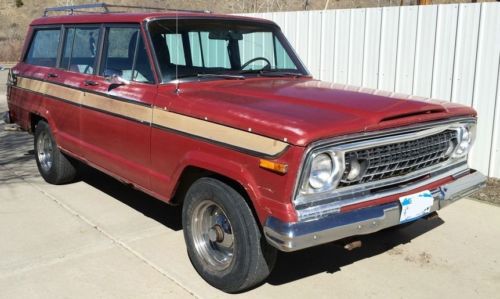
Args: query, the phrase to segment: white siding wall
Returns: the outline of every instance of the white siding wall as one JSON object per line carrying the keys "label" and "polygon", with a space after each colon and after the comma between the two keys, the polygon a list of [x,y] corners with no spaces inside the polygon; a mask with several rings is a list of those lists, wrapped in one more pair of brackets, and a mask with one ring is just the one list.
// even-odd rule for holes
{"label": "white siding wall", "polygon": [[271,19],[279,25],[315,78],[323,80],[362,86],[384,90],[446,100],[474,107],[479,115],[476,144],[470,157],[471,166],[490,176],[500,178],[500,3],[484,3],[480,4],[460,4],[393,7],[339,10],[245,14],[249,16]]}

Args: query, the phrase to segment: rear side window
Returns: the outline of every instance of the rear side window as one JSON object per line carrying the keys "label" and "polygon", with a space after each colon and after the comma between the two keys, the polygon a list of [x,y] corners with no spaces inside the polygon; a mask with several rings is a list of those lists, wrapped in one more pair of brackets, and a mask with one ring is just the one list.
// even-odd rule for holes
{"label": "rear side window", "polygon": [[85,74],[93,74],[96,61],[97,46],[100,28],[96,27],[84,27],[80,28],[76,27],[77,28],[68,28],[66,31],[62,53],[60,67],[67,70]]}
{"label": "rear side window", "polygon": [[102,62],[100,70],[100,75],[106,77],[115,75],[127,80],[148,83],[153,82],[153,76],[146,50],[142,37],[138,28],[126,28],[120,27],[114,28],[112,27],[107,29],[104,45],[105,45],[103,53]]}
{"label": "rear side window", "polygon": [[34,33],[28,52],[25,59],[26,63],[34,65],[50,67],[54,67],[56,65],[58,48],[59,44],[60,36],[60,28],[51,28],[49,29],[37,29]]}

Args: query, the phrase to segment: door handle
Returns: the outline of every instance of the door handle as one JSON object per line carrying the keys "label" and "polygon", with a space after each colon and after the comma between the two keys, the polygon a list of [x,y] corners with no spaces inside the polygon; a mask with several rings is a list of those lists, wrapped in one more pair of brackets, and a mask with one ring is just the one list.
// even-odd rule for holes
{"label": "door handle", "polygon": [[58,75],[54,73],[48,73],[47,77],[50,78],[58,78]]}
{"label": "door handle", "polygon": [[95,81],[91,80],[85,80],[84,83],[84,85],[89,86],[95,86],[99,85],[99,83]]}

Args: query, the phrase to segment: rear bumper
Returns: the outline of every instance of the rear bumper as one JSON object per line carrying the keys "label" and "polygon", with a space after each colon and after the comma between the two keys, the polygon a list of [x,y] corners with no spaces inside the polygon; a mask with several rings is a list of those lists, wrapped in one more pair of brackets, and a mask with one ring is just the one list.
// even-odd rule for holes
{"label": "rear bumper", "polygon": [[[292,223],[283,222],[270,216],[266,221],[264,228],[264,232],[268,242],[280,250],[290,252],[330,242],[351,236],[367,234],[400,224],[400,219],[401,207],[399,202],[392,202],[387,204],[366,208],[344,213],[333,214],[316,220]],[[434,198],[434,203],[432,207],[431,212],[437,211],[453,202],[474,192],[484,186],[487,178],[479,172],[474,171],[438,188],[430,190]]]}

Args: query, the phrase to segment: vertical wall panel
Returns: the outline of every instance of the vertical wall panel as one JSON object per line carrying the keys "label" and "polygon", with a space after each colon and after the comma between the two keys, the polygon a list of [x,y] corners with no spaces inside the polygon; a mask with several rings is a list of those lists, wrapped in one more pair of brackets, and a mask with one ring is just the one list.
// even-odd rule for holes
{"label": "vertical wall panel", "polygon": [[489,176],[493,177],[500,178],[500,64],[499,67],[499,73],[497,81],[496,101],[495,110],[495,117],[493,121],[494,126],[493,129],[493,134],[491,153],[491,157],[489,165]]}
{"label": "vertical wall panel", "polygon": [[297,23],[297,18],[298,12],[291,12],[286,14],[285,15],[285,26],[284,33],[291,45],[295,48],[296,48],[296,43]]}
{"label": "vertical wall panel", "polygon": [[478,111],[477,137],[475,146],[472,155],[472,166],[485,173],[489,173],[490,167],[499,167],[500,166],[491,164],[490,156],[492,144],[493,132],[493,121],[498,80],[500,59],[500,6],[493,3],[483,3],[480,24],[479,41],[477,55],[475,82],[473,101],[473,107]]}
{"label": "vertical wall panel", "polygon": [[384,7],[382,14],[382,27],[379,69],[379,77],[378,88],[383,90],[394,91],[395,85],[395,76],[397,56],[399,19],[399,7]]}
{"label": "vertical wall panel", "polygon": [[308,56],[308,45],[311,40],[311,36],[309,34],[309,13],[306,11],[301,11],[297,13],[295,49],[303,61],[307,66]]}
{"label": "vertical wall panel", "polygon": [[371,88],[377,88],[378,84],[379,68],[380,46],[381,28],[382,12],[382,8],[374,8],[372,9],[367,9],[366,15],[364,51],[363,64],[363,78],[362,85]]}
{"label": "vertical wall panel", "polygon": [[415,57],[415,51],[417,28],[418,7],[414,6],[406,6],[400,8],[400,15],[398,41],[396,75],[396,80],[395,91],[398,92],[412,95]]}
{"label": "vertical wall panel", "polygon": [[335,31],[335,27],[336,11],[332,10],[328,11],[324,11],[321,24],[322,40],[322,44],[321,53],[318,55],[321,56],[321,66],[320,79],[327,81],[333,81],[334,55],[334,51],[335,39],[333,38]]}
{"label": "vertical wall panel", "polygon": [[280,25],[281,30],[284,31],[285,23],[285,14],[276,12],[271,14],[271,20],[275,22],[279,27]]}
{"label": "vertical wall panel", "polygon": [[451,5],[439,5],[438,10],[438,16],[436,34],[436,44],[434,66],[433,75],[432,90],[431,97],[446,100],[450,100],[453,75],[454,54],[458,13],[458,4],[453,4]]}
{"label": "vertical wall panel", "polygon": [[339,10],[337,11],[335,27],[335,34],[334,39],[335,39],[334,62],[334,74],[333,81],[337,83],[347,83],[348,68],[349,60],[349,44],[350,22],[351,10],[346,9],[344,10]]}
{"label": "vertical wall panel", "polygon": [[424,6],[419,6],[418,19],[418,24],[416,42],[415,65],[413,88],[413,94],[418,96],[427,97],[431,97],[432,80],[432,76],[434,61],[434,56],[436,27],[438,7],[435,5],[428,5]]}
{"label": "vertical wall panel", "polygon": [[322,31],[321,33],[322,11],[308,11],[309,16],[308,29],[309,41],[307,45],[308,47],[308,53],[312,53],[307,57],[307,61],[306,63],[310,72],[317,78],[320,76],[321,64],[321,55],[317,55],[311,54],[322,48]]}
{"label": "vertical wall panel", "polygon": [[352,85],[361,86],[362,84],[363,74],[364,42],[366,13],[366,9],[356,9],[351,12],[350,26],[349,51],[348,76],[348,84]]}
{"label": "vertical wall panel", "polygon": [[457,31],[455,60],[452,93],[452,101],[470,106],[472,105],[472,101],[474,80],[475,68],[477,49],[477,42],[479,30],[479,22],[481,6],[477,5],[461,4],[459,8],[458,24]]}

